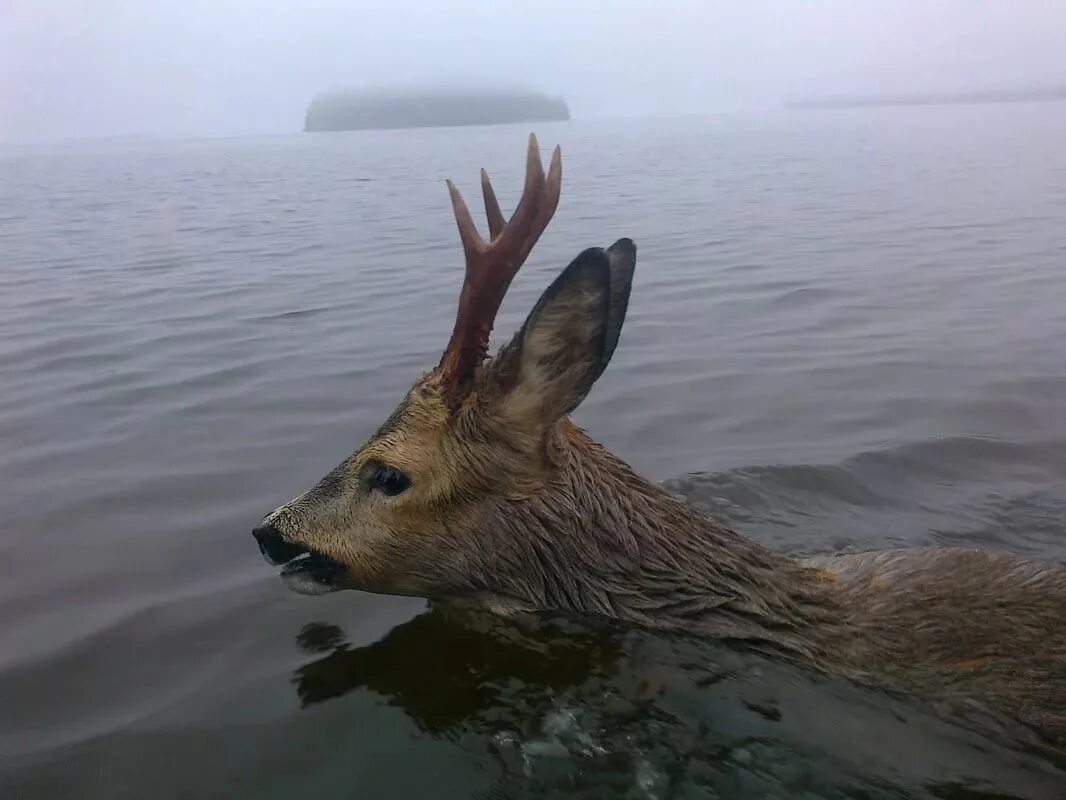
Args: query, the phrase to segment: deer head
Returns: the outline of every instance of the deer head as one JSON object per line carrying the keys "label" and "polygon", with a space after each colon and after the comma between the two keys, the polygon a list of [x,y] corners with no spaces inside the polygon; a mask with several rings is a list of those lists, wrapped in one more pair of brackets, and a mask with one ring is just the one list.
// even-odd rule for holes
{"label": "deer head", "polygon": [[[313,594],[345,588],[428,597],[449,597],[474,594],[503,597],[514,593],[493,584],[507,572],[501,559],[519,560],[524,537],[545,544],[545,509],[552,509],[550,526],[560,535],[580,514],[572,499],[582,492],[565,462],[565,441],[577,431],[565,418],[579,404],[611,359],[623,323],[635,262],[635,246],[628,240],[582,252],[544,292],[520,330],[496,356],[486,360],[490,332],[506,290],[557,209],[561,182],[561,154],[556,147],[546,177],[535,137],[530,136],[524,190],[512,218],[505,222],[486,172],[481,173],[489,240],[481,238],[456,187],[447,182],[467,264],[454,329],[438,366],[422,376],[375,435],[311,489],[272,512],[253,531],[266,560],[283,566],[282,572],[292,589]],[[504,527],[509,544],[499,545]]]}

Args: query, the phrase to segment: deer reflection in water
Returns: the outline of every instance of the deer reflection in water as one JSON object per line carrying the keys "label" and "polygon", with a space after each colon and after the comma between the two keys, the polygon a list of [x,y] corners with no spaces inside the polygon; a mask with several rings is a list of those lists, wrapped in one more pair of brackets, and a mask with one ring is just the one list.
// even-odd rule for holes
{"label": "deer reflection in water", "polygon": [[[899,776],[925,763],[936,769],[939,782],[956,767],[960,775],[951,784],[964,793],[930,795],[968,797],[966,786],[999,785],[1002,797],[1042,797],[1045,789],[1066,779],[1041,750],[1018,756],[1033,744],[1026,731],[997,716],[987,717],[971,708],[954,709],[955,723],[913,701],[858,687],[715,642],[652,633],[611,621],[559,614],[528,614],[502,618],[481,609],[438,605],[364,646],[352,645],[337,625],[311,622],[296,635],[299,648],[315,657],[294,671],[293,683],[303,708],[366,691],[402,712],[426,736],[458,743],[495,764],[501,787],[561,788],[593,792],[612,791],[617,796],[667,797],[684,787],[720,792],[760,783],[780,791],[814,783],[828,796],[878,785],[894,797]],[[915,774],[913,784],[934,787],[927,775]],[[1000,752],[999,759],[973,758],[979,752]]]}
{"label": "deer reflection in water", "polygon": [[[297,669],[293,682],[304,707],[335,698],[357,689],[371,690],[403,709],[422,731],[439,736],[462,725],[493,733],[500,723],[492,712],[498,705],[520,702],[526,714],[549,708],[554,699],[577,687],[600,681],[606,690],[608,680],[617,692],[625,687],[627,632],[613,625],[585,626],[563,616],[542,617],[533,615],[503,621],[485,612],[434,609],[392,629],[384,638],[367,646],[354,647],[347,642],[341,629],[333,625],[311,622],[296,637],[302,650],[325,655]],[[631,676],[634,700],[654,692],[649,679]]]}

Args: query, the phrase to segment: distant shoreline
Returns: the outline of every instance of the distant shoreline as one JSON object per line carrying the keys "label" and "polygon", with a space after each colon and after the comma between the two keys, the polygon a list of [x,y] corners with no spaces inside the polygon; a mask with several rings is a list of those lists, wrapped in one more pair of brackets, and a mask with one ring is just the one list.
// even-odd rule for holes
{"label": "distant shoreline", "polygon": [[320,132],[472,126],[533,122],[566,121],[570,119],[569,108],[564,100],[537,93],[513,91],[458,92],[454,91],[426,92],[373,93],[336,93],[320,95],[313,99],[306,112],[304,132]]}
{"label": "distant shoreline", "polygon": [[875,95],[832,97],[786,102],[783,107],[790,110],[806,110],[872,107],[879,106],[910,106],[933,105],[1007,103],[1030,102],[1050,102],[1066,100],[1066,86],[1040,90],[1016,90],[918,94]]}

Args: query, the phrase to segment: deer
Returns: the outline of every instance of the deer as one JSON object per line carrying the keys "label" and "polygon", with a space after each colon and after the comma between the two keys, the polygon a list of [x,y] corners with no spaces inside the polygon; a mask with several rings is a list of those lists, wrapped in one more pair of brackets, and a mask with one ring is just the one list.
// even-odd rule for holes
{"label": "deer", "polygon": [[269,513],[252,531],[262,554],[293,590],[307,595],[346,589],[472,605],[502,615],[556,611],[599,617],[652,630],[712,638],[854,681],[906,694],[962,698],[1014,719],[1055,747],[1066,744],[1066,567],[982,549],[933,546],[789,557],[723,526],[635,471],[595,441],[569,418],[613,358],[627,311],[638,251],[630,238],[583,250],[549,285],[512,339],[489,358],[489,337],[506,290],[557,210],[562,186],[561,150],[556,146],[546,175],[535,135],[529,136],[524,188],[511,218],[505,221],[487,172],[480,176],[489,237],[483,240],[455,183],[446,181],[466,263],[454,327],[438,364],[419,378],[374,435],[312,488]]}

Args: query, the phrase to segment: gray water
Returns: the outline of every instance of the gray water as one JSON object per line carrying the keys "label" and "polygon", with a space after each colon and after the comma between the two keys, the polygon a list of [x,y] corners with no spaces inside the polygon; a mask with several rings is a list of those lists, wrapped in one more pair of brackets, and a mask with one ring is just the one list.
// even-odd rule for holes
{"label": "gray water", "polygon": [[[426,610],[423,601],[346,592],[313,599],[290,594],[260,557],[249,530],[263,514],[315,481],[373,432],[414,378],[436,361],[451,325],[463,268],[443,180],[453,176],[472,198],[479,166],[489,167],[505,207],[515,202],[526,128],[498,127],[199,141],[97,141],[0,152],[0,796],[24,798],[328,797],[939,798],[1064,797],[1066,772],[1024,731],[983,711],[886,696],[725,649],[581,620],[457,618]],[[563,144],[565,172],[561,209],[506,300],[497,329],[504,340],[556,273],[581,249],[630,235],[641,248],[632,302],[617,355],[575,418],[621,457],[742,531],[791,552],[965,543],[1066,563],[1066,107],[1052,103],[540,125],[542,145]]]}

